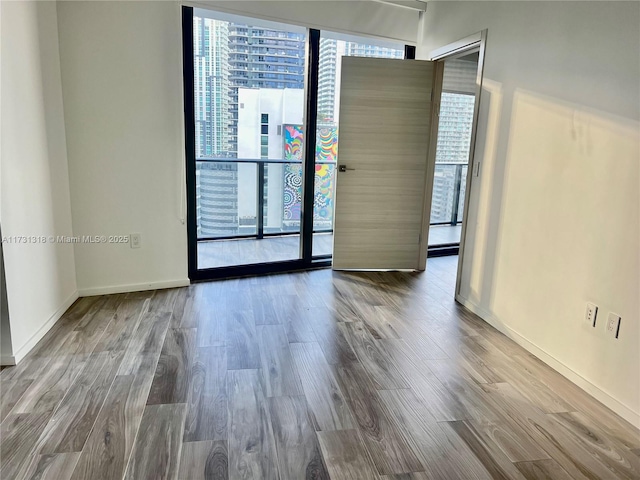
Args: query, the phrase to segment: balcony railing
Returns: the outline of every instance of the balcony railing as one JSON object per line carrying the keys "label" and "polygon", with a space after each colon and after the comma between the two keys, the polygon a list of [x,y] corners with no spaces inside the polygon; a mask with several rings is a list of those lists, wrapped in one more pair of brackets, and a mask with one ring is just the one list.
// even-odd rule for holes
{"label": "balcony railing", "polygon": [[[198,240],[224,239],[245,237],[260,238],[275,235],[299,234],[302,196],[302,162],[282,159],[272,159],[198,158],[196,162],[196,180]],[[431,225],[456,225],[461,222],[464,202],[464,187],[466,183],[467,165],[458,163],[437,163],[435,169],[431,216]],[[316,161],[314,201],[314,233],[333,231],[336,169],[336,162]]]}
{"label": "balcony railing", "polygon": [[[261,159],[197,158],[196,163],[196,182],[198,239],[204,240],[247,237],[262,238],[266,236],[294,234],[300,234],[302,191],[302,162],[282,159]],[[336,168],[335,162],[317,161],[315,174],[314,211],[314,232],[331,232],[333,228],[333,204]]]}
{"label": "balcony railing", "polygon": [[463,209],[464,203],[464,196],[468,166],[467,164],[458,163],[438,162],[435,166],[434,180],[430,224],[433,225],[456,225],[462,222]]}

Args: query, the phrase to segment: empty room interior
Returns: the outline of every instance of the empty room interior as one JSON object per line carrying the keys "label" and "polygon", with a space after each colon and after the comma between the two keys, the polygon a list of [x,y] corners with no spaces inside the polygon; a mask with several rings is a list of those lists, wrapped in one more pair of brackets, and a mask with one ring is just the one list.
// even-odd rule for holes
{"label": "empty room interior", "polygon": [[392,480],[461,479],[640,479],[640,1],[420,1],[416,0],[180,1],[0,0],[0,301],[0,479],[92,480],[97,479],[333,479]]}

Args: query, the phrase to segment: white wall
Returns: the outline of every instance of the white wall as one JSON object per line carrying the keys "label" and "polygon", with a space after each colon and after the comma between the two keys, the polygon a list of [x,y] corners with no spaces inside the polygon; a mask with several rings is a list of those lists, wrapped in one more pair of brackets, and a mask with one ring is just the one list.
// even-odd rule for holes
{"label": "white wall", "polygon": [[78,285],[81,295],[187,284],[187,242],[184,206],[184,166],[182,88],[181,15],[178,4],[169,1],[147,2],[89,2],[58,2],[61,59],[74,231],[76,235],[122,235],[141,233],[141,249],[131,249],[128,244],[78,244],[75,249]]}
{"label": "white wall", "polygon": [[6,299],[7,295],[4,264],[3,253],[3,248],[0,243],[0,365],[10,365],[16,362],[13,353],[13,349],[11,335],[10,316],[9,318],[8,304]]}
{"label": "white wall", "polygon": [[[1,2],[1,112],[1,216],[3,236],[44,236],[47,243],[25,244],[5,243],[3,247],[13,355],[17,361],[24,356],[77,297],[73,247],[69,244],[56,244],[48,240],[49,236],[72,235],[67,158],[59,61],[56,10],[54,2]],[[3,364],[11,361],[3,357]]]}
{"label": "white wall", "polygon": [[[430,2],[424,20],[424,37],[418,51],[419,58],[427,58],[430,51],[488,27],[488,35],[475,159],[481,162],[481,176],[474,179],[463,268],[461,298],[476,311],[634,423],[640,424],[640,239],[639,235],[640,3],[605,2]],[[619,340],[605,334],[605,321],[610,310],[623,317]],[[598,325],[594,330],[583,321],[587,300],[600,306]]]}

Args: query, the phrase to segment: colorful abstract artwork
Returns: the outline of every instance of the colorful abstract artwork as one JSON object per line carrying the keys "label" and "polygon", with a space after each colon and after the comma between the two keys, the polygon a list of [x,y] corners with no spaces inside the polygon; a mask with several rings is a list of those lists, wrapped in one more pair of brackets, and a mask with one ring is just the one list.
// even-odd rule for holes
{"label": "colorful abstract artwork", "polygon": [[[338,143],[337,127],[322,127],[317,130],[315,177],[314,182],[314,229],[331,229],[333,224],[334,190]],[[287,226],[298,226],[300,221],[302,198],[302,158],[303,136],[302,125],[284,125],[284,159],[296,163],[286,164],[284,168],[284,189],[283,220]]]}
{"label": "colorful abstract artwork", "polygon": [[334,196],[334,192],[335,164],[316,164],[315,168],[314,191],[314,228],[331,228],[333,220]]}
{"label": "colorful abstract artwork", "polygon": [[284,181],[283,220],[287,226],[295,225],[299,225],[301,212],[302,194],[302,164],[285,164],[284,169]]}
{"label": "colorful abstract artwork", "polygon": [[288,161],[302,161],[303,133],[301,125],[284,125],[284,159]]}
{"label": "colorful abstract artwork", "polygon": [[322,127],[317,130],[316,145],[316,163],[327,162],[337,162],[338,138],[338,131],[337,127]]}
{"label": "colorful abstract artwork", "polygon": [[[337,162],[338,140],[338,127],[321,127],[317,129],[316,142],[316,163],[333,162]],[[303,135],[303,127],[300,125],[284,125],[284,159],[290,161],[302,161]]]}

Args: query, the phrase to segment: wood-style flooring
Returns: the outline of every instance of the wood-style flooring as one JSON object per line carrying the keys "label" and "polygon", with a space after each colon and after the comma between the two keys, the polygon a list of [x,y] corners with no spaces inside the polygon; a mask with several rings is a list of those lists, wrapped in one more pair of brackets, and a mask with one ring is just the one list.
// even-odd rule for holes
{"label": "wood-style flooring", "polygon": [[429,259],[427,273],[338,273],[327,270],[196,284],[186,288],[83,298],[77,301],[21,364],[0,371],[0,479],[117,479],[383,479],[387,480],[464,479],[640,479],[640,432],[523,349],[453,301],[456,257]]}

